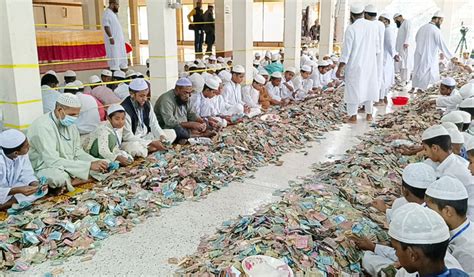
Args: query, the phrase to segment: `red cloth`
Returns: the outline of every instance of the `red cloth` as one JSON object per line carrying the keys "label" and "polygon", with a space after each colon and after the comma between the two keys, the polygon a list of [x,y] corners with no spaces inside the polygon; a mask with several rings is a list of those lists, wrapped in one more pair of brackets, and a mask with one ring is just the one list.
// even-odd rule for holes
{"label": "red cloth", "polygon": [[39,62],[57,61],[72,60],[83,59],[87,59],[102,58],[106,56],[105,46],[102,44],[95,44],[91,45],[64,46],[37,46],[38,56]]}
{"label": "red cloth", "polygon": [[89,93],[84,93],[91,96],[94,98],[98,105],[98,109],[100,117],[100,121],[105,121],[106,119],[106,109],[105,109],[103,104],[96,98]]}

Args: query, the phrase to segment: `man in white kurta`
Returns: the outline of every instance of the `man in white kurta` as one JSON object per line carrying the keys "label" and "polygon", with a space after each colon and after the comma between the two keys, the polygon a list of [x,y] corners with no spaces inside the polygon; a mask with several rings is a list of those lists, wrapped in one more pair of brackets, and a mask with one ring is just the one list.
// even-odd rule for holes
{"label": "man in white kurta", "polygon": [[293,99],[297,101],[304,100],[309,94],[313,92],[313,81],[310,77],[312,72],[312,68],[308,65],[303,65],[301,68],[300,72],[300,76],[296,77],[293,82],[295,86],[295,93]]}
{"label": "man in white kurta", "polygon": [[449,60],[452,58],[452,54],[446,45],[443,39],[440,31],[440,27],[443,21],[443,15],[439,12],[432,17],[431,22],[426,24],[420,28],[416,35],[416,40],[415,61],[413,74],[412,91],[416,88],[420,89],[421,91],[425,90],[440,79],[439,74],[439,51],[444,53]]}
{"label": "man in white kurta", "polygon": [[225,102],[226,108],[225,106],[225,111],[220,111],[225,115],[234,115],[243,114],[245,111],[244,107],[245,103],[242,98],[241,84],[243,80],[245,72],[244,68],[239,65],[235,65],[232,70],[232,76],[231,81],[225,84],[223,90],[222,96]]}
{"label": "man in white kurta", "polygon": [[[358,4],[356,4],[351,7],[351,19],[354,23],[347,27],[345,34],[339,68],[337,74],[338,79],[344,76],[345,84],[345,93],[344,98],[347,105],[348,122],[353,123],[357,121],[358,106],[362,103],[365,107],[366,115],[367,120],[372,120],[372,115],[373,101],[379,100],[379,92],[376,88],[378,87],[377,55],[380,51],[378,27],[372,22],[362,18],[364,7]],[[341,73],[345,70],[344,75]]]}
{"label": "man in white kurta", "polygon": [[397,54],[395,48],[395,40],[396,36],[395,29],[390,23],[390,17],[386,14],[382,14],[379,18],[385,25],[383,58],[383,84],[380,91],[380,101],[386,101],[387,94],[393,85],[395,81],[395,66],[394,62]]}
{"label": "man in white kurta", "polygon": [[109,4],[108,8],[104,12],[102,22],[104,29],[104,39],[109,68],[114,71],[127,66],[127,59],[125,47],[125,41],[121,25],[118,16],[117,16],[119,8],[119,0],[109,0]]}
{"label": "man in white kurta", "polygon": [[415,44],[413,32],[412,25],[411,21],[403,18],[402,14],[395,14],[393,18],[398,28],[396,40],[395,49],[399,56],[400,60],[396,63],[397,67],[397,73],[399,70],[402,85],[406,85],[410,79],[411,73],[413,69]]}
{"label": "man in white kurta", "polygon": [[261,105],[259,105],[259,101],[260,93],[266,81],[265,78],[261,75],[257,74],[254,78],[254,79],[251,85],[248,85],[242,89],[242,95],[244,103],[250,108],[250,115],[252,115],[248,117],[252,117],[261,113]]}

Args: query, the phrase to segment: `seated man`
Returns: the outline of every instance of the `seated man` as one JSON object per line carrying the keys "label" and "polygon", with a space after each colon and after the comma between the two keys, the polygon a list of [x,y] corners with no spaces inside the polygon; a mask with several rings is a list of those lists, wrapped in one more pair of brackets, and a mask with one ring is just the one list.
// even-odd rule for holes
{"label": "seated man", "polygon": [[[107,85],[102,85],[94,87],[91,91],[90,94],[100,101],[102,103],[107,106],[113,104],[120,103],[122,100],[115,94],[113,90],[116,86],[113,84],[105,84]],[[110,82],[112,77],[108,76],[108,74],[111,71],[106,70],[106,71],[102,73],[101,77],[104,82]],[[108,80],[106,81],[103,80]]]}
{"label": "seated man", "polygon": [[242,93],[243,101],[251,110],[249,118],[257,115],[261,113],[261,107],[259,104],[260,93],[265,83],[265,78],[261,75],[258,74],[254,76],[254,78],[252,84],[247,86],[243,88]]}
{"label": "seated man", "polygon": [[10,129],[0,133],[0,210],[4,210],[7,209],[17,202],[19,203],[24,201],[31,202],[45,195],[35,195],[39,187],[39,183],[35,175],[28,156],[29,144],[25,136],[21,131]]}
{"label": "seated man", "polygon": [[226,118],[223,118],[218,115],[218,108],[214,100],[216,96],[219,96],[220,84],[221,81],[218,77],[214,76],[206,79],[204,87],[202,92],[198,94],[200,99],[199,101],[199,113],[197,113],[200,117],[206,120],[212,128],[217,129],[223,128],[227,126],[227,122]]}
{"label": "seated man", "polygon": [[162,142],[171,143],[175,140],[177,134],[172,130],[162,130],[148,98],[149,92],[149,87],[146,81],[140,77],[132,81],[129,86],[130,92],[130,96],[125,99],[121,104],[124,108],[126,112],[126,121],[123,133],[123,140],[121,148],[133,156],[146,157],[150,152],[154,152],[166,149]]}
{"label": "seated man", "polygon": [[231,69],[232,76],[230,81],[224,84],[224,88],[222,94],[222,96],[226,104],[225,111],[220,111],[225,115],[242,115],[245,113],[249,112],[248,107],[245,107],[245,103],[243,102],[241,88],[241,84],[244,79],[245,70],[242,65],[237,65]]}
{"label": "seated man", "polygon": [[283,105],[287,104],[288,98],[287,100],[283,100],[281,96],[282,94],[282,83],[281,85],[282,79],[282,74],[279,72],[273,72],[270,77],[270,81],[268,82],[267,83],[265,87],[273,101],[274,105]]}
{"label": "seated man", "polygon": [[437,107],[446,108],[445,115],[453,111],[457,110],[463,99],[456,88],[456,82],[452,77],[447,77],[442,80],[440,86],[439,93],[440,91],[440,96],[436,99],[434,99],[425,103],[426,109],[435,103]]}
{"label": "seated man", "polygon": [[277,105],[277,102],[271,98],[266,87],[266,86],[270,79],[270,76],[266,70],[263,69],[259,71],[259,74],[264,77],[265,81],[265,82],[260,92],[259,99],[259,103],[261,106],[263,110],[267,110],[271,105]]}
{"label": "seated man", "polygon": [[81,103],[77,96],[69,93],[64,93],[59,96],[57,101],[55,110],[42,116],[34,121],[28,131],[27,135],[31,146],[30,159],[33,167],[38,177],[45,177],[48,185],[52,188],[61,188],[62,191],[66,187],[69,191],[73,191],[75,186],[93,181],[91,176],[100,180],[104,178],[96,172],[106,173],[108,168],[108,162],[97,159],[89,155],[81,148],[80,135],[75,123],[80,113],[81,107]]}
{"label": "seated man", "polygon": [[266,66],[265,67],[264,69],[270,74],[277,72],[283,73],[284,72],[284,68],[282,63],[280,61],[281,56],[277,53],[273,53],[271,57],[271,63]]}
{"label": "seated man", "polygon": [[57,78],[56,73],[53,71],[47,71],[49,72],[45,73],[41,79],[41,87],[43,107],[43,113],[47,113],[53,111],[55,107],[55,104],[57,99],[60,94],[60,92],[54,88],[58,87],[59,82]]}
{"label": "seated man", "polygon": [[324,76],[329,70],[329,63],[325,60],[323,60],[318,62],[318,64],[317,68],[314,68],[312,73],[311,78],[313,81],[313,90],[316,92],[321,92],[327,89],[327,80]]}
{"label": "seated man", "polygon": [[296,77],[293,81],[293,82],[295,86],[295,90],[291,98],[298,101],[303,100],[311,94],[313,93],[313,81],[310,77],[312,72],[312,68],[308,65],[303,65],[301,68],[300,72],[300,76]]}
{"label": "seated man", "polygon": [[176,83],[176,87],[160,96],[155,104],[154,110],[160,124],[163,128],[174,129],[176,133],[177,141],[181,143],[192,137],[211,137],[215,135],[215,132],[208,130],[206,122],[192,111],[189,101],[192,91],[192,82],[187,78],[181,78]]}
{"label": "seated man", "polygon": [[281,88],[282,86],[281,93],[281,98],[285,100],[287,99],[289,100],[293,99],[293,95],[296,91],[293,81],[293,79],[296,73],[296,69],[293,67],[289,67],[285,70],[284,74],[284,78],[282,79]]}
{"label": "seated man", "polygon": [[72,82],[76,81],[77,76],[75,72],[71,70],[67,70],[64,74],[64,81],[61,85],[60,83],[60,92],[63,93],[64,93],[65,86],[70,83],[74,83]]}

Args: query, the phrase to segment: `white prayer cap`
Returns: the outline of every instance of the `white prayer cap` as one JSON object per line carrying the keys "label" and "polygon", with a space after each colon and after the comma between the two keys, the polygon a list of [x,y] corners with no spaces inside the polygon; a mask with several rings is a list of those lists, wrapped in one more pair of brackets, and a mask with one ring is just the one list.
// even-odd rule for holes
{"label": "white prayer cap", "polygon": [[322,60],[318,62],[318,67],[324,67],[329,66],[329,64],[327,60]]}
{"label": "white prayer cap", "polygon": [[441,118],[441,122],[444,124],[445,123],[451,123],[455,124],[464,123],[463,118],[460,113],[455,113],[454,111],[445,115]]}
{"label": "white prayer cap", "polygon": [[281,80],[282,76],[281,72],[276,71],[278,72],[273,72],[271,75],[272,78],[280,78]]}
{"label": "white prayer cap", "polygon": [[254,54],[255,58],[260,58],[261,56],[259,52],[257,52]]}
{"label": "white prayer cap", "polygon": [[216,61],[217,59],[215,55],[211,55],[208,59],[209,60]]}
{"label": "white prayer cap", "polygon": [[113,73],[113,77],[121,78],[125,79],[123,78],[126,78],[126,76],[124,72],[120,70],[118,70]]}
{"label": "white prayer cap", "polygon": [[97,75],[93,75],[89,77],[89,83],[93,84],[96,83],[100,83],[101,81],[101,80]]}
{"label": "white prayer cap", "polygon": [[113,113],[119,111],[124,111],[125,113],[125,110],[122,105],[118,104],[112,104],[112,106],[111,104],[107,110],[107,115],[109,116]]}
{"label": "white prayer cap", "polygon": [[334,64],[332,60],[330,59],[329,59],[325,61],[329,64],[327,65],[333,65]]}
{"label": "white prayer cap", "polygon": [[260,71],[259,69],[259,74],[263,76],[269,76],[269,74],[265,69],[261,69]]}
{"label": "white prayer cap", "polygon": [[280,55],[278,53],[274,53],[273,55],[272,53],[271,60],[274,61],[278,61],[280,59]]}
{"label": "white prayer cap", "polygon": [[354,14],[360,14],[364,12],[364,5],[360,3],[354,3],[356,4],[352,4],[350,8],[350,12]]}
{"label": "white prayer cap", "polygon": [[424,131],[422,135],[422,140],[424,141],[433,138],[445,135],[449,135],[448,131],[441,125],[433,125]]}
{"label": "white prayer cap", "polygon": [[136,76],[139,77],[143,77],[144,75],[140,72],[136,72]]}
{"label": "white prayer cap", "polygon": [[296,74],[296,68],[294,67],[289,67],[285,69],[285,72],[290,72],[294,74]]}
{"label": "white prayer cap", "polygon": [[104,69],[103,71],[102,69],[101,75],[110,77],[114,76],[112,74],[112,71]]}
{"label": "white prayer cap", "polygon": [[189,67],[195,66],[195,63],[193,62],[186,62],[185,65]]}
{"label": "white prayer cap", "polygon": [[271,58],[272,56],[272,55],[271,51],[267,50],[265,54],[266,59],[267,58]]}
{"label": "white prayer cap", "polygon": [[205,69],[206,67],[206,65],[201,61],[197,63],[196,67],[199,69]]}
{"label": "white prayer cap", "polygon": [[58,96],[57,103],[67,107],[74,108],[79,108],[81,107],[81,103],[79,99],[76,95],[69,93],[63,93]]}
{"label": "white prayer cap", "polygon": [[133,70],[131,69],[127,71],[126,78],[129,78],[133,76],[136,76],[136,72]]}
{"label": "white prayer cap", "polygon": [[[190,79],[185,77],[178,79],[175,85],[177,86],[184,87],[192,87],[193,85]],[[198,76],[200,76],[199,73]],[[202,79],[202,76],[201,77]]]}
{"label": "white prayer cap", "polygon": [[317,63],[311,60],[309,60],[307,61],[303,64],[311,67],[313,67],[317,65]]}
{"label": "white prayer cap", "polygon": [[339,62],[339,58],[335,56],[334,56],[330,58],[332,59],[331,60],[334,62]]}
{"label": "white prayer cap", "polygon": [[64,75],[64,77],[75,77],[77,76],[75,72],[71,70],[67,70]]}
{"label": "white prayer cap", "polygon": [[225,59],[222,57],[218,57],[217,60],[219,63],[225,63]]}
{"label": "white prayer cap", "polygon": [[14,129],[9,129],[0,133],[0,147],[9,149],[13,149],[18,147],[24,143],[26,139],[26,137],[24,133],[18,130]]}
{"label": "white prayer cap", "polygon": [[427,190],[425,194],[430,197],[437,199],[444,200],[461,200],[468,199],[468,193],[465,187],[462,182],[455,178],[450,176],[444,176],[439,179],[431,184]]}
{"label": "white prayer cap", "polygon": [[433,16],[434,17],[444,18],[445,17],[443,13],[441,11],[437,11]]}
{"label": "white prayer cap", "polygon": [[307,72],[311,72],[312,70],[311,66],[307,65],[303,65],[301,68],[301,71]]}
{"label": "white prayer cap", "polygon": [[226,83],[231,81],[232,76],[231,73],[226,70],[222,70],[224,71],[219,72],[218,76],[222,81],[222,82]]}
{"label": "white prayer cap", "polygon": [[254,67],[252,67],[252,76],[254,76],[258,74],[258,69]]}
{"label": "white prayer cap", "polygon": [[434,244],[443,242],[448,240],[450,237],[449,229],[444,220],[438,213],[430,209],[415,203],[407,203],[395,211],[388,231],[389,236],[398,241],[408,244]]}
{"label": "white prayer cap", "polygon": [[217,71],[223,69],[223,68],[222,64],[218,63],[214,65],[216,70]]}
{"label": "white prayer cap", "polygon": [[366,6],[365,5],[364,12],[373,13],[377,13],[377,10],[375,6],[371,4],[370,4]]}
{"label": "white prayer cap", "polygon": [[83,85],[82,81],[78,80],[76,80],[72,83],[79,89],[84,89],[84,83]]}
{"label": "white prayer cap", "polygon": [[150,59],[148,57],[146,60],[146,64],[149,64],[150,63]]}
{"label": "white prayer cap", "polygon": [[49,74],[55,76],[57,79],[57,75],[55,71],[51,70],[48,71],[44,73],[46,74],[44,75]]}
{"label": "white prayer cap", "polygon": [[264,77],[262,75],[258,74],[254,77],[254,81],[258,83],[263,85],[264,83],[265,85],[265,81],[266,81]]}
{"label": "white prayer cap", "polygon": [[451,139],[451,142],[455,144],[464,144],[464,137],[462,134],[454,124],[450,122],[445,122],[447,123],[443,123],[443,126],[448,125],[448,128],[445,127],[449,134]]}
{"label": "white prayer cap", "polygon": [[464,99],[469,98],[474,96],[474,83],[467,83],[459,89],[459,93],[462,97]]}
{"label": "white prayer cap", "polygon": [[474,98],[468,98],[464,100],[463,100],[459,106],[461,108],[474,108]]}
{"label": "white prayer cap", "polygon": [[412,187],[421,189],[425,189],[432,183],[436,180],[436,173],[432,166],[421,162],[417,163],[413,163],[406,166],[403,171],[402,176],[403,181],[407,184]]}
{"label": "white prayer cap", "polygon": [[403,15],[399,13],[395,13],[393,17],[394,19],[400,16],[401,16]]}
{"label": "white prayer cap", "polygon": [[219,82],[212,76],[211,76],[205,79],[205,85],[211,89],[212,90],[217,90],[219,87]]}
{"label": "white prayer cap", "polygon": [[451,87],[456,85],[456,81],[451,77],[448,77],[444,78],[441,82],[441,84]]}
{"label": "white prayer cap", "polygon": [[140,78],[136,78],[131,81],[129,85],[129,89],[135,91],[142,91],[148,89],[148,85],[144,79]]}
{"label": "white prayer cap", "polygon": [[259,65],[260,64],[259,60],[254,60],[253,63],[253,65]]}
{"label": "white prayer cap", "polygon": [[470,124],[471,122],[471,114],[469,112],[457,110],[458,111],[452,111],[455,113],[461,115],[463,119],[463,123],[466,124]]}
{"label": "white prayer cap", "polygon": [[378,16],[386,19],[390,20],[393,18],[389,15],[391,14],[385,13],[381,14],[380,16]]}
{"label": "white prayer cap", "polygon": [[120,69],[123,70],[128,69],[128,65],[122,64],[121,66],[120,64]]}
{"label": "white prayer cap", "polygon": [[79,90],[79,87],[74,83],[76,82],[70,82],[72,83],[67,83],[64,87],[65,90]]}
{"label": "white prayer cap", "polygon": [[469,151],[474,149],[474,137],[470,137],[467,141],[465,141],[464,145],[466,149],[466,151]]}
{"label": "white prayer cap", "polygon": [[232,72],[235,73],[244,74],[245,72],[245,70],[243,66],[241,65],[235,65],[234,67],[233,65]]}
{"label": "white prayer cap", "polygon": [[458,129],[458,128],[454,123],[450,122],[442,122],[441,124],[448,132],[449,134],[449,129],[454,128],[454,129]]}

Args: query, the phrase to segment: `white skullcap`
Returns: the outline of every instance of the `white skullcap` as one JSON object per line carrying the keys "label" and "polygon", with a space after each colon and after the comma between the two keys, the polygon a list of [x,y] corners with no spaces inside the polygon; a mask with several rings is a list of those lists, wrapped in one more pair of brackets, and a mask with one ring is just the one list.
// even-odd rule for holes
{"label": "white skullcap", "polygon": [[339,62],[339,58],[335,56],[334,56],[330,58],[332,59],[331,60],[334,62]]}
{"label": "white skullcap", "polygon": [[125,110],[122,105],[118,104],[112,104],[112,106],[111,104],[107,110],[107,115],[109,116],[113,113],[118,111],[122,111],[125,112]]}
{"label": "white skullcap", "polygon": [[226,70],[222,70],[224,71],[219,72],[218,76],[222,81],[222,82],[226,83],[231,81],[232,76],[231,73]]}
{"label": "white skullcap", "polygon": [[259,70],[257,68],[253,67],[252,68],[252,76],[253,76],[257,75]]}
{"label": "white skullcap", "polygon": [[208,59],[209,60],[216,61],[217,59],[215,55],[211,55]]}
{"label": "white skullcap", "polygon": [[140,78],[136,78],[131,81],[129,85],[129,89],[133,90],[134,91],[142,91],[148,89],[148,85],[144,79]]}
{"label": "white skullcap", "polygon": [[280,53],[284,54],[284,52],[285,54],[284,49],[280,49],[279,52]]}
{"label": "white skullcap", "polygon": [[450,122],[442,122],[441,124],[448,132],[449,134],[450,132],[449,128],[450,129],[454,129],[453,128],[458,130],[458,127],[454,124],[456,123]]}
{"label": "white skullcap", "polygon": [[221,70],[223,69],[223,65],[219,63],[215,64],[215,67],[216,71]]}
{"label": "white skullcap", "polygon": [[285,69],[285,72],[290,72],[294,74],[296,74],[296,68],[294,67],[287,67],[289,68]]}
{"label": "white skullcap", "polygon": [[139,77],[143,77],[144,75],[140,72],[136,72],[136,76]]}
{"label": "white skullcap", "polygon": [[222,57],[218,57],[217,60],[219,63],[225,63],[225,59]]}
{"label": "white skullcap", "polygon": [[102,69],[101,75],[111,77],[113,76],[112,71],[104,69],[103,71]]}
{"label": "white skullcap", "polygon": [[46,74],[44,75],[49,74],[55,76],[57,79],[57,75],[55,71],[51,70],[48,71],[44,73]]}
{"label": "white skullcap", "polygon": [[280,59],[280,55],[278,53],[274,53],[273,55],[272,53],[271,60],[274,61],[278,61]]}
{"label": "white skullcap", "polygon": [[463,123],[463,118],[460,113],[455,113],[454,111],[445,115],[441,118],[441,122],[443,123],[447,123],[447,122],[456,124]]}
{"label": "white skullcap", "polygon": [[150,59],[148,57],[146,60],[146,64],[149,64],[150,63]]}
{"label": "white skullcap", "polygon": [[79,88],[76,84],[75,82],[70,82],[72,83],[67,83],[64,87],[65,90],[79,90]]}
{"label": "white skullcap", "polygon": [[301,71],[307,72],[311,72],[312,70],[311,66],[307,65],[303,65],[301,68]]}
{"label": "white skullcap", "polygon": [[394,18],[396,18],[402,15],[403,14],[397,13],[395,13],[393,17]]}
{"label": "white skullcap", "polygon": [[276,71],[278,72],[273,72],[271,75],[272,78],[280,78],[281,80],[282,76],[281,72]]}
{"label": "white skullcap", "polygon": [[461,108],[474,108],[474,98],[468,98],[464,100],[463,100],[459,106]]}
{"label": "white skullcap", "polygon": [[356,4],[352,4],[350,8],[350,12],[354,14],[360,14],[364,12],[364,5],[360,3],[354,3]]}
{"label": "white skullcap", "polygon": [[441,82],[441,84],[448,86],[450,86],[451,87],[456,85],[456,81],[451,77],[448,77],[444,78]]}
{"label": "white skullcap", "polygon": [[306,65],[312,67],[317,66],[317,63],[311,60],[309,60],[305,62],[304,65]]}
{"label": "white skullcap", "polygon": [[[177,86],[184,87],[192,87],[193,85],[192,81],[189,78],[183,77],[179,79],[178,79],[175,85]],[[202,79],[203,83],[204,81],[201,75],[197,74],[192,74],[198,76]]]}
{"label": "white skullcap", "polygon": [[256,76],[255,74],[254,81],[256,82],[263,85],[263,83],[264,85],[266,81],[265,79],[262,75],[258,74]]}
{"label": "white skullcap", "polygon": [[474,149],[474,137],[470,136],[468,140],[466,141],[465,141],[464,145],[466,149],[466,151],[469,151]]}
{"label": "white skullcap", "polygon": [[393,18],[389,15],[391,14],[385,13],[381,14],[380,16],[378,16],[386,19],[390,20]]}
{"label": "white skullcap", "polygon": [[234,67],[233,65],[232,72],[235,73],[244,74],[245,72],[245,70],[243,66],[241,65],[235,65]]}
{"label": "white skullcap", "polygon": [[123,64],[121,65],[120,66],[121,71],[123,69],[128,69],[128,65]]}
{"label": "white skullcap", "polygon": [[265,57],[270,58],[272,57],[272,55],[271,51],[267,50],[265,54]]}
{"label": "white skullcap", "polygon": [[457,127],[452,123],[451,122],[443,123],[444,124],[450,124],[454,125],[447,128],[446,128],[449,134],[451,139],[451,143],[458,144],[464,144],[464,137]]}
{"label": "white skullcap", "polygon": [[211,76],[205,79],[205,85],[212,90],[217,90],[219,87],[219,81],[218,81],[212,76]]}
{"label": "white skullcap", "polygon": [[14,129],[9,129],[0,133],[0,147],[9,149],[13,149],[18,147],[24,143],[26,139],[26,136],[21,131]]}
{"label": "white skullcap", "polygon": [[470,97],[474,96],[474,84],[472,83],[467,83],[459,89],[459,93],[462,97],[464,99],[470,98]]}
{"label": "white skullcap", "polygon": [[422,140],[424,141],[433,138],[445,135],[449,135],[448,131],[441,125],[433,125],[424,131],[422,135]]}
{"label": "white skullcap", "polygon": [[79,99],[76,95],[69,93],[63,93],[59,95],[57,100],[56,103],[60,104],[67,107],[74,108],[79,108],[81,107],[81,103]]}
{"label": "white skullcap", "polygon": [[402,176],[403,181],[407,184],[412,187],[421,189],[425,189],[432,183],[436,180],[436,173],[432,166],[421,162],[417,163],[413,163],[406,166],[403,171]]}
{"label": "white skullcap", "polygon": [[269,74],[265,69],[261,69],[260,71],[259,69],[259,74],[263,76],[269,76]]}
{"label": "white skullcap", "polygon": [[371,4],[370,4],[366,6],[365,5],[364,12],[373,13],[377,13],[377,10],[375,6]]}
{"label": "white skullcap", "polygon": [[96,83],[100,83],[101,81],[101,80],[97,75],[93,75],[89,77],[89,83],[93,84]]}
{"label": "white skullcap", "polygon": [[450,237],[449,229],[444,220],[438,213],[430,209],[415,203],[407,203],[395,211],[388,231],[389,236],[398,241],[408,244],[434,244],[443,242],[448,240]]}
{"label": "white skullcap", "polygon": [[206,67],[206,65],[201,61],[199,61],[196,66],[198,69],[205,69]]}
{"label": "white skullcap", "polygon": [[72,83],[79,89],[84,89],[84,83],[83,85],[82,81],[78,80],[76,80]]}
{"label": "white skullcap", "polygon": [[133,70],[131,69],[127,71],[126,78],[129,78],[133,76],[136,76],[136,72]]}
{"label": "white skullcap", "polygon": [[253,65],[259,65],[260,64],[259,60],[254,60],[253,63]]}
{"label": "white skullcap", "polygon": [[439,179],[430,185],[425,194],[430,197],[437,199],[444,200],[461,200],[468,199],[468,193],[465,187],[462,182],[455,178],[450,176],[444,176]]}
{"label": "white skullcap", "polygon": [[71,70],[67,70],[64,75],[64,77],[75,77],[77,76],[75,72]]}
{"label": "white skullcap", "polygon": [[458,110],[456,111],[452,111],[455,113],[461,115],[463,119],[463,123],[466,124],[470,124],[471,122],[471,114],[465,111],[462,111]]}
{"label": "white skullcap", "polygon": [[113,77],[121,78],[125,79],[123,78],[126,78],[126,76],[124,72],[120,70],[118,70],[113,73]]}
{"label": "white skullcap", "polygon": [[333,65],[334,64],[332,60],[330,59],[329,59],[325,61],[329,64],[327,65]]}
{"label": "white skullcap", "polygon": [[443,13],[441,11],[437,11],[433,16],[434,17],[444,18],[445,17]]}
{"label": "white skullcap", "polygon": [[318,62],[318,67],[324,67],[329,66],[329,65],[328,61],[324,60],[322,60]]}
{"label": "white skullcap", "polygon": [[257,52],[253,55],[256,57],[254,58],[261,57],[261,54],[258,52]]}

